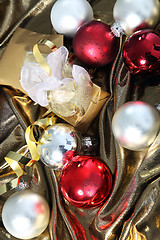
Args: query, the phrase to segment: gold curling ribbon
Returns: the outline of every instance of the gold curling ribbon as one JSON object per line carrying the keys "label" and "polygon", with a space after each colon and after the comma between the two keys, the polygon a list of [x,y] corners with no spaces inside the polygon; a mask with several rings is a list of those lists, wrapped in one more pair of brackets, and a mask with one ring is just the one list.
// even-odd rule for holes
{"label": "gold curling ribbon", "polygon": [[[11,151],[6,155],[5,159],[6,161],[16,174],[19,177],[25,174],[26,174],[23,170],[21,166],[20,167],[19,163],[25,164],[25,163],[30,161],[30,159],[26,158],[19,154],[15,152]],[[29,161],[26,161],[27,160]]]}
{"label": "gold curling ribbon", "polygon": [[56,122],[56,118],[54,116],[50,116],[52,117],[49,117],[42,119],[39,120],[30,125],[26,130],[26,131],[25,135],[27,144],[32,158],[33,160],[38,161],[39,159],[39,154],[37,149],[37,145],[41,143],[40,142],[36,140],[34,133],[34,126],[38,126],[38,127],[43,129],[44,131],[50,126],[54,125]]}
{"label": "gold curling ribbon", "polygon": [[42,119],[39,120],[30,125],[26,130],[25,135],[27,144],[31,155],[32,159],[26,157],[18,153],[11,151],[7,154],[5,158],[4,158],[6,161],[16,174],[19,177],[25,174],[26,174],[21,165],[20,164],[20,163],[25,166],[32,166],[34,161],[38,161],[39,160],[39,156],[37,148],[37,144],[40,144],[40,142],[36,140],[34,133],[34,126],[37,126],[41,128],[45,131],[45,129],[52,125],[56,123],[56,118],[53,116],[52,116]]}
{"label": "gold curling ribbon", "polygon": [[33,53],[36,60],[39,64],[42,69],[46,71],[45,72],[50,76],[52,75],[52,72],[50,67],[44,58],[39,50],[39,49],[38,45],[40,44],[45,45],[49,47],[51,50],[54,46],[55,48],[55,44],[49,40],[45,39],[41,39],[38,43],[33,46]]}
{"label": "gold curling ribbon", "polygon": [[17,187],[18,177],[14,178],[13,180],[11,180],[8,182],[1,185],[0,186],[0,195],[2,195],[8,192],[9,191],[13,191],[13,189],[15,189]]}

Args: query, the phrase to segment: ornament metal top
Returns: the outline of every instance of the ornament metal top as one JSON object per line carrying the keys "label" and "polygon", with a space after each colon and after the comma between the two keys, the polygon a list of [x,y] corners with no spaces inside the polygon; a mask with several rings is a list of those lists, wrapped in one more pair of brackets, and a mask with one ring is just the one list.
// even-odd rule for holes
{"label": "ornament metal top", "polygon": [[128,149],[137,151],[142,150],[150,146],[156,137],[160,129],[160,117],[159,113],[155,108],[148,104],[144,102],[140,101],[132,101],[124,104],[116,111],[113,117],[112,122],[112,130],[115,137],[118,142],[123,146]]}
{"label": "ornament metal top", "polygon": [[75,33],[76,30],[84,23],[89,21],[93,19],[93,11],[88,1],[84,0],[73,0],[75,1],[69,0],[57,0],[53,6],[51,10],[51,14],[50,16],[52,25],[57,32],[64,35],[68,37],[73,37]]}
{"label": "ornament metal top", "polygon": [[150,28],[154,28],[158,22],[160,14],[160,5],[159,0],[117,0],[114,6],[113,11],[113,15],[115,22],[111,28],[113,33],[115,34],[115,36],[119,37],[123,34],[130,35],[136,31],[138,30]]}

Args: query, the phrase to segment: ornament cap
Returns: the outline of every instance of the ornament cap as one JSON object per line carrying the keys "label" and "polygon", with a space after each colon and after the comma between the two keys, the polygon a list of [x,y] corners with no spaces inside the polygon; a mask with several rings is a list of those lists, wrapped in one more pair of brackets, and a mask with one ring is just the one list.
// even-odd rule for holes
{"label": "ornament cap", "polygon": [[111,31],[116,37],[120,37],[125,34],[125,33],[120,23],[121,22],[116,21],[116,23],[115,21],[111,27]]}

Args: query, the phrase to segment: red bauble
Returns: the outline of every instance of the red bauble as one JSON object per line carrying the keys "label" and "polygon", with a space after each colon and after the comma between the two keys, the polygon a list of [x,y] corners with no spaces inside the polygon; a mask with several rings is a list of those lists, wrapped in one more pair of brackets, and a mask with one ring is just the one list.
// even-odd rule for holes
{"label": "red bauble", "polygon": [[68,162],[73,158],[76,156],[76,151],[74,150],[70,150],[66,151],[63,155],[63,159],[62,160],[64,166],[67,162]]}
{"label": "red bauble", "polygon": [[104,66],[110,62],[114,59],[118,52],[119,46],[119,38],[116,37],[112,35],[110,28],[110,26],[100,21],[99,21],[94,20],[89,22],[82,25],[76,32],[73,39],[73,49],[76,56],[80,61],[89,66],[96,67]]}
{"label": "red bauble", "polygon": [[111,190],[112,186],[112,175],[107,165],[103,161],[96,157],[86,156],[76,156],[70,161],[66,164],[62,170],[60,180],[60,185],[62,193],[65,199],[71,204],[77,207],[82,208],[88,208],[92,207],[99,206],[105,201],[109,194]]}
{"label": "red bauble", "polygon": [[126,42],[124,46],[123,53],[123,55],[124,61],[130,70],[132,74],[138,73],[142,73],[154,71],[160,71],[160,35],[152,30],[142,30],[137,32],[136,32],[132,35],[130,37]]}

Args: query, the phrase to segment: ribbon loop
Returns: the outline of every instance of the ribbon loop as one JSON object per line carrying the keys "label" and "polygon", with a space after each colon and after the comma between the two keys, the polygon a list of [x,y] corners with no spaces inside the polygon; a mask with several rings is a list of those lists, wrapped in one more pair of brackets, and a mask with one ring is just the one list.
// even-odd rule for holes
{"label": "ribbon loop", "polygon": [[27,144],[33,160],[38,161],[39,159],[39,154],[37,148],[37,144],[41,144],[36,138],[35,134],[34,133],[34,126],[38,126],[38,127],[43,129],[44,132],[49,126],[50,126],[54,125],[56,122],[56,118],[53,116],[45,118],[44,118],[37,121],[30,125],[26,130],[26,131],[25,135]]}
{"label": "ribbon loop", "polygon": [[33,46],[33,53],[36,60],[39,64],[44,71],[45,69],[45,71],[50,77],[52,74],[52,72],[50,67],[43,56],[42,55],[39,49],[38,45],[40,44],[45,45],[51,49],[51,50],[56,47],[54,43],[49,40],[45,39],[41,39],[40,41]]}
{"label": "ribbon loop", "polygon": [[30,159],[23,156],[22,155],[12,151],[11,151],[6,155],[5,159],[6,161],[16,174],[19,177],[25,174],[26,174],[22,168],[19,163],[21,163],[25,165],[30,161]]}
{"label": "ribbon loop", "polygon": [[[31,159],[24,156],[18,153],[11,151],[7,154],[5,158],[4,158],[6,161],[16,174],[19,177],[26,174],[24,170],[22,168],[23,165],[28,167],[32,166],[34,162],[39,160],[39,154],[37,149],[37,145],[42,143],[39,141],[38,140],[36,135],[35,137],[34,128],[36,126],[37,126],[43,130],[45,131],[48,127],[56,123],[56,118],[53,116],[52,116],[42,119],[39,120],[30,125],[26,130],[25,135],[27,144],[31,155]],[[20,165],[21,163],[22,165],[22,166]]]}

